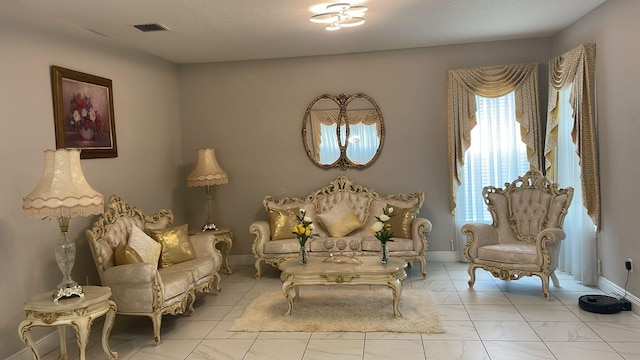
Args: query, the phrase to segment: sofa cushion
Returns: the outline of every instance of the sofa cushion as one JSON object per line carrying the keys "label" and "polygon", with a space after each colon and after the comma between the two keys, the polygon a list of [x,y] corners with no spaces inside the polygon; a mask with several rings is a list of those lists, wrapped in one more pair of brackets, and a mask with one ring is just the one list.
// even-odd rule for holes
{"label": "sofa cushion", "polygon": [[523,243],[521,244],[500,244],[483,246],[478,248],[478,259],[500,262],[507,263],[530,264],[537,264],[537,254],[535,245]]}
{"label": "sofa cushion", "polygon": [[213,259],[209,257],[199,258],[175,264],[171,266],[159,269],[159,273],[163,276],[166,274],[177,272],[190,272],[194,283],[197,284],[202,280],[210,276],[215,272],[215,265]]}
{"label": "sofa cushion", "polygon": [[150,230],[151,237],[161,244],[162,244],[162,249],[160,257],[160,267],[166,267],[175,264],[194,259],[195,257],[192,245],[188,235],[188,225],[186,224],[181,226],[157,230]]}
{"label": "sofa cushion", "polygon": [[276,241],[269,241],[264,244],[264,254],[279,254],[298,253],[300,248],[300,244],[296,238],[290,239],[284,239]]}
{"label": "sofa cushion", "polygon": [[[387,247],[390,252],[405,251],[414,251],[414,241],[409,238],[393,238],[393,242],[387,242]],[[373,236],[368,236],[363,239],[361,245],[363,251],[381,251],[381,245],[379,240]]]}
{"label": "sofa cushion", "polygon": [[128,240],[128,246],[135,250],[144,262],[151,264],[157,267],[162,248],[162,245],[155,241],[135,225],[131,225],[131,233]]}
{"label": "sofa cushion", "polygon": [[193,286],[193,279],[191,273],[186,271],[181,272],[169,272],[159,275],[162,281],[163,287],[163,293],[165,302],[169,301],[173,298],[178,296],[182,296],[190,290]]}
{"label": "sofa cushion", "polygon": [[297,217],[300,211],[299,206],[287,209],[269,209],[269,219],[271,234],[271,240],[289,239],[295,237],[291,229],[299,223]]}
{"label": "sofa cushion", "polygon": [[404,238],[411,238],[411,227],[413,219],[416,217],[417,209],[416,207],[412,208],[406,208],[394,207],[388,222],[391,226],[391,231],[395,237]]}
{"label": "sofa cushion", "polygon": [[143,263],[144,261],[136,251],[128,245],[122,243],[115,249],[115,265],[122,265],[139,263]]}
{"label": "sofa cushion", "polygon": [[346,202],[340,202],[324,213],[318,215],[320,222],[328,231],[332,237],[341,237],[349,234],[362,226],[362,223]]}

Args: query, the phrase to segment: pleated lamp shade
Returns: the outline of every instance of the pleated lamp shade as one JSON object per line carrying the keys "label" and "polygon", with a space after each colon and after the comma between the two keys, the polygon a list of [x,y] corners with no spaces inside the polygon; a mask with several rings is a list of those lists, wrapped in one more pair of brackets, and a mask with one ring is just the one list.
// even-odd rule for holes
{"label": "pleated lamp shade", "polygon": [[203,149],[197,149],[197,160],[194,168],[187,177],[187,185],[190,187],[205,186],[227,184],[228,182],[228,176],[218,163],[215,157],[214,149],[210,148],[205,148]]}
{"label": "pleated lamp shade", "polygon": [[103,195],[92,188],[85,179],[80,162],[80,150],[73,149],[44,150],[45,159],[44,168],[40,181],[34,190],[23,198],[23,210],[26,218],[65,217],[69,218],[77,216],[86,216],[104,213],[104,202]]}

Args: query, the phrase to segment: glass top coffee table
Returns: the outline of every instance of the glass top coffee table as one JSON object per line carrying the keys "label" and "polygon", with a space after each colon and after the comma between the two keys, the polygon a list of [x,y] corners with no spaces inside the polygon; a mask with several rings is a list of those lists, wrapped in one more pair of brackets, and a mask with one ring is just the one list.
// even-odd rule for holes
{"label": "glass top coffee table", "polygon": [[[405,270],[407,263],[399,258],[390,258],[387,264],[381,264],[378,256],[362,256],[357,258],[362,261],[362,265],[352,262],[337,263],[333,262],[323,262],[323,257],[309,257],[308,264],[300,265],[297,258],[289,259],[280,264],[282,285],[282,291],[288,302],[288,311],[284,314],[291,315],[294,299],[299,299],[299,286],[322,285],[374,285],[387,286],[392,290],[394,315],[398,318],[402,316],[398,308],[398,304],[402,291],[402,281],[408,276]],[[295,290],[295,297],[290,293]]]}

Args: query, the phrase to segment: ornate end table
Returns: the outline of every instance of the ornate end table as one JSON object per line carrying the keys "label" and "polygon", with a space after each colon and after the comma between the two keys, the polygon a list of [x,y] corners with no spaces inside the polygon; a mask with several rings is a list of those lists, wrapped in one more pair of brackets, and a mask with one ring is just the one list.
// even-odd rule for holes
{"label": "ornate end table", "polygon": [[220,243],[220,250],[222,258],[222,267],[226,270],[228,274],[232,274],[232,271],[229,266],[227,258],[233,243],[233,235],[229,227],[218,227],[218,230],[207,230],[207,233],[214,235],[215,239],[214,246]]}
{"label": "ornate end table", "polygon": [[117,308],[115,303],[110,298],[112,293],[110,287],[84,286],[84,297],[73,297],[61,299],[56,303],[53,302],[53,292],[42,293],[26,301],[23,307],[27,318],[19,325],[18,332],[20,337],[24,343],[32,352],[36,360],[40,358],[30,333],[31,328],[38,326],[57,326],[60,340],[60,355],[59,359],[64,360],[68,359],[67,352],[65,330],[66,326],[71,326],[76,335],[81,360],[85,360],[85,351],[92,323],[97,318],[106,314],[102,335],[102,346],[109,359],[117,359],[117,353],[110,350],[108,343],[108,338],[112,329]]}

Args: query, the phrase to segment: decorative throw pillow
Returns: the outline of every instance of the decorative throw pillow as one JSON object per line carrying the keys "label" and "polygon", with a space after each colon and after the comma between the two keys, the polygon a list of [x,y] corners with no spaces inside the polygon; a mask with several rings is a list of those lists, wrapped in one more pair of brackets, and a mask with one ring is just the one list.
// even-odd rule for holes
{"label": "decorative throw pillow", "polygon": [[388,222],[391,226],[391,231],[394,235],[394,237],[403,238],[411,238],[411,228],[412,222],[416,215],[417,210],[414,208],[403,208],[393,207],[393,211]]}
{"label": "decorative throw pillow", "polygon": [[299,207],[279,210],[277,209],[269,209],[269,219],[271,234],[271,240],[290,239],[296,237],[292,232],[292,228],[298,224],[297,215],[299,215]]}
{"label": "decorative throw pillow", "polygon": [[136,252],[145,263],[152,264],[157,267],[162,248],[161,244],[155,241],[135,225],[132,225],[132,228],[130,236],[128,240],[128,246]]}
{"label": "decorative throw pillow", "polygon": [[169,228],[158,230],[150,230],[151,237],[163,246],[160,256],[160,267],[167,267],[175,264],[194,259],[195,257],[192,245],[188,235],[188,225],[187,224],[177,227]]}
{"label": "decorative throw pillow", "polygon": [[143,259],[140,256],[134,249],[129,246],[125,244],[120,244],[115,250],[115,264],[118,265],[134,264],[139,263],[144,263]]}
{"label": "decorative throw pillow", "polygon": [[318,217],[321,223],[328,231],[332,237],[340,237],[345,236],[363,225],[351,208],[346,203],[342,202],[336,205],[325,213],[319,214]]}

